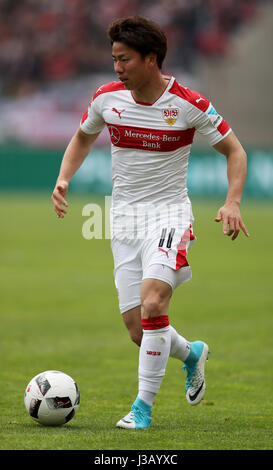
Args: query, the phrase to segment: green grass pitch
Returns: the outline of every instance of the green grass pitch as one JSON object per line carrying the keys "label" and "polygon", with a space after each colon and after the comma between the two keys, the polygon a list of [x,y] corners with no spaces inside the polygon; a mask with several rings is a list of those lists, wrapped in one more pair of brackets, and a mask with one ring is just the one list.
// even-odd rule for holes
{"label": "green grass pitch", "polygon": [[[82,207],[93,200],[91,196],[81,197],[69,196],[69,215],[63,220],[57,219],[51,205],[50,196],[24,195],[11,195],[3,193],[0,199],[1,228],[0,233],[0,304],[1,338],[0,449],[52,450],[67,449],[133,450],[174,449],[180,450],[213,449],[272,449],[272,371],[273,253],[272,249],[273,211],[272,204],[244,202],[242,206],[243,217],[251,236],[248,240],[241,232],[236,242],[222,235],[221,226],[212,221],[222,201],[193,201],[195,220],[194,230],[198,240],[188,256],[193,272],[193,280],[177,289],[173,296],[170,311],[170,320],[174,327],[189,340],[204,339],[210,346],[211,352],[206,371],[207,391],[203,402],[198,407],[189,407],[184,396],[185,376],[178,361],[170,357],[164,381],[154,404],[152,426],[146,431],[127,431],[115,429],[115,423],[128,411],[137,391],[138,348],[130,341],[120,316],[113,279],[113,266],[109,240],[85,240],[81,234],[83,221]],[[75,418],[66,425],[58,428],[46,428],[36,423],[27,415],[23,400],[25,386],[34,375],[48,369],[62,370],[72,376],[78,384],[81,392],[81,405]]]}

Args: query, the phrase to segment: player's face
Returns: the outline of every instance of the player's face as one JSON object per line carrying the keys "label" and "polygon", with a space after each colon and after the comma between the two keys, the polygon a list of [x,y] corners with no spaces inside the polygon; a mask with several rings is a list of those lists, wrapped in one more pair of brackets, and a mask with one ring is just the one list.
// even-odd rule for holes
{"label": "player's face", "polygon": [[151,61],[149,55],[143,59],[140,53],[120,42],[114,42],[112,48],[112,55],[114,62],[114,69],[119,78],[124,84],[127,89],[131,90],[135,90],[139,89],[149,80],[151,72],[151,66],[150,68]]}

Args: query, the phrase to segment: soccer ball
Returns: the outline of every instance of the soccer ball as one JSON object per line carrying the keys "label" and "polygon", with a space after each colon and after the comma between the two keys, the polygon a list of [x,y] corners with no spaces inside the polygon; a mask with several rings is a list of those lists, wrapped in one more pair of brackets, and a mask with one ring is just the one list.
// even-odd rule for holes
{"label": "soccer ball", "polygon": [[46,371],[37,375],[30,381],[25,390],[24,401],[27,411],[32,418],[43,425],[50,426],[58,426],[66,423],[72,419],[79,408],[80,400],[80,391],[75,381],[68,375],[62,372],[52,370],[54,371]]}

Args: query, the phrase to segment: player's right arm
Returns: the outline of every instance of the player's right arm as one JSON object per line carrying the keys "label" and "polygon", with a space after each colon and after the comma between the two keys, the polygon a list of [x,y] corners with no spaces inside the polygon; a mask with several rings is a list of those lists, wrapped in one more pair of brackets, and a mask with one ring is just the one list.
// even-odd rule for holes
{"label": "player's right arm", "polygon": [[79,128],[78,129],[72,138],[64,154],[56,184],[51,197],[55,211],[60,219],[67,213],[66,209],[68,206],[66,199],[68,188],[70,181],[73,176],[82,164],[89,153],[92,145],[98,136],[100,132],[93,134],[87,134]]}

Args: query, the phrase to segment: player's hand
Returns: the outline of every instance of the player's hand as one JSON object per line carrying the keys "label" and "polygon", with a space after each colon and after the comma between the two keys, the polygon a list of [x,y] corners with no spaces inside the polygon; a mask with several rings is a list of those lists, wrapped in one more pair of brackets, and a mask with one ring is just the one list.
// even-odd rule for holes
{"label": "player's hand", "polygon": [[68,207],[68,204],[65,198],[67,194],[68,188],[68,182],[63,180],[61,180],[57,182],[51,197],[51,199],[53,203],[54,209],[57,214],[58,218],[64,218],[64,214],[68,213],[67,212],[64,207]]}
{"label": "player's hand", "polygon": [[238,204],[234,202],[229,202],[231,203],[227,203],[218,210],[217,217],[213,220],[216,222],[222,221],[223,233],[228,236],[232,236],[232,240],[236,239],[241,229],[248,238],[249,234],[246,227],[243,222],[240,212],[240,209]]}

